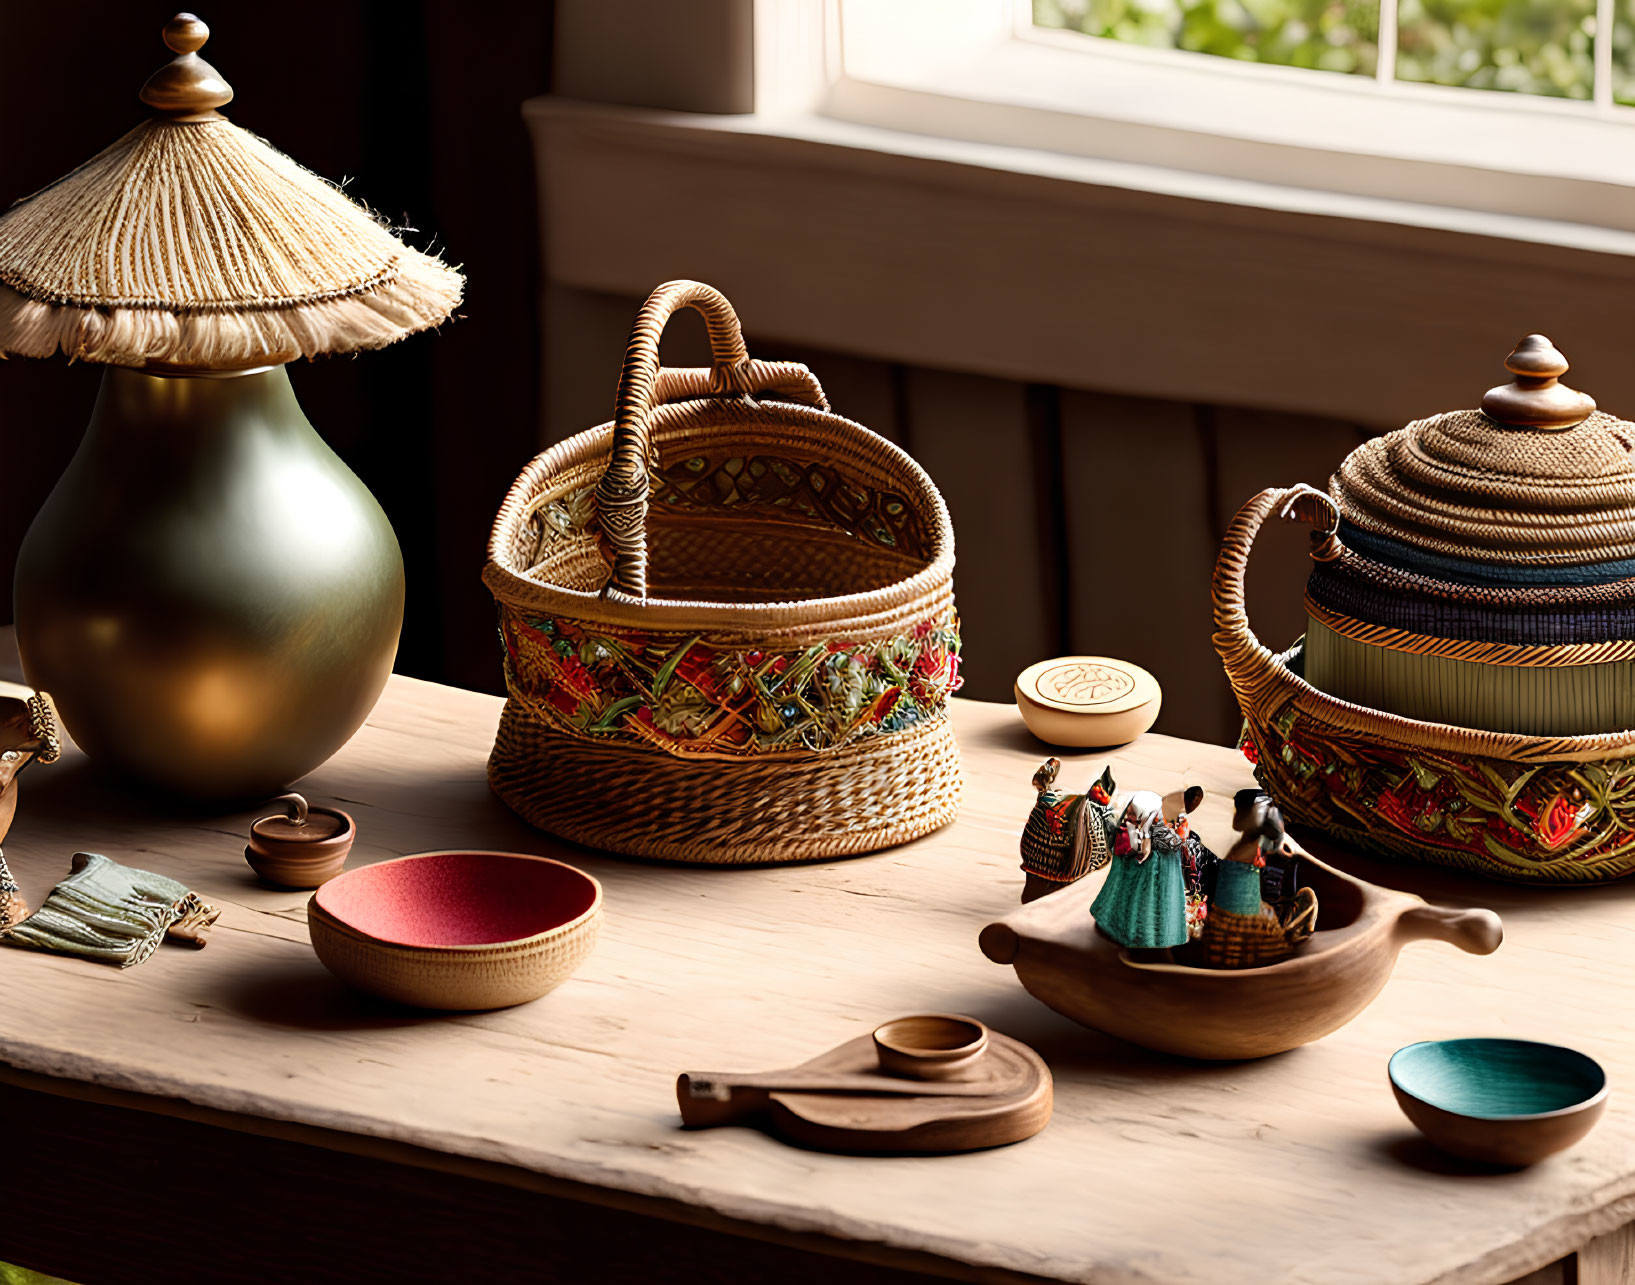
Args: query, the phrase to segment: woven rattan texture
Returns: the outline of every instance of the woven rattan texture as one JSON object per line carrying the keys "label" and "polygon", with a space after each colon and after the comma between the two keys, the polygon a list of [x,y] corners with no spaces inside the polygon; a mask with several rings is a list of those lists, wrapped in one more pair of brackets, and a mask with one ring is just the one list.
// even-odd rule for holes
{"label": "woven rattan texture", "polygon": [[183,122],[155,118],[142,124],[74,172],[16,205],[0,221],[0,352],[44,358],[58,351],[75,358],[120,364],[237,368],[381,346],[446,319],[462,297],[460,273],[399,241],[383,223],[331,184],[226,119]]}
{"label": "woven rattan texture", "polygon": [[1390,568],[1461,586],[1498,588],[1517,587],[1566,587],[1599,585],[1635,578],[1635,558],[1552,566],[1534,562],[1513,564],[1474,561],[1425,550],[1342,520],[1336,533],[1341,550],[1351,550]]}
{"label": "woven rattan texture", "polygon": [[1085,812],[1089,805],[1082,796],[1064,796],[1054,804],[1041,801],[1036,804],[1024,827],[1020,845],[1021,867],[1025,872],[1053,882],[1072,883],[1107,864],[1112,856],[1100,818]]}
{"label": "woven rattan texture", "polygon": [[[1313,687],[1255,637],[1244,606],[1244,578],[1255,535],[1269,515],[1315,523],[1324,516],[1309,487],[1266,490],[1246,503],[1228,526],[1214,574],[1215,643],[1242,712],[1260,777],[1287,817],[1414,860],[1472,869],[1510,879],[1546,882],[1593,882],[1635,873],[1635,782],[1631,782],[1635,730],[1566,737],[1496,732],[1419,722],[1331,697]],[[1463,783],[1481,799],[1491,794],[1500,831],[1472,830],[1461,837],[1446,828],[1445,812],[1437,818],[1442,834],[1427,834],[1418,817],[1390,802],[1402,788],[1418,788],[1417,762],[1436,783]],[[1587,780],[1596,784],[1587,812],[1568,843],[1553,829],[1516,825],[1503,814],[1531,791],[1540,795],[1532,805],[1544,816],[1554,800]],[[1365,798],[1369,782],[1387,782],[1391,790]]]}
{"label": "woven rattan texture", "polygon": [[479,1010],[503,1007],[527,1001],[549,992],[569,977],[594,948],[600,929],[601,907],[563,927],[517,942],[465,948],[417,947],[387,942],[358,933],[312,900],[307,905],[313,947],[323,964],[338,976],[371,993],[403,1004],[451,1010]]}
{"label": "woven rattan texture", "polygon": [[1394,537],[1424,549],[1458,557],[1512,564],[1572,564],[1635,557],[1635,426],[1598,411],[1570,429],[1550,430],[1500,425],[1479,411],[1458,411],[1423,420],[1363,444],[1349,455],[1331,481],[1331,494],[1347,520],[1367,530]]}
{"label": "woven rattan texture", "polygon": [[[1428,602],[1448,602],[1496,608],[1602,609],[1635,606],[1635,576],[1576,584],[1467,584],[1396,566],[1356,552],[1342,543],[1337,557],[1314,564],[1312,582],[1376,592],[1402,598]],[[1619,563],[1600,566],[1623,566]]]}
{"label": "woven rattan texture", "polygon": [[1522,587],[1501,589],[1458,586],[1400,573],[1352,556],[1316,563],[1308,583],[1308,601],[1330,613],[1387,630],[1407,632],[1444,639],[1480,641],[1535,647],[1592,644],[1635,639],[1635,582],[1623,581],[1607,585],[1540,589]]}
{"label": "woven rattan texture", "polygon": [[960,759],[951,724],[947,719],[900,734],[868,738],[825,753],[732,762],[684,759],[638,745],[603,744],[555,731],[515,701],[507,701],[489,766],[489,781],[496,794],[527,821],[562,838],[625,855],[706,864],[752,865],[850,857],[908,841],[947,825],[957,816],[962,785]]}
{"label": "woven rattan texture", "polygon": [[1410,629],[1376,623],[1336,610],[1308,593],[1306,605],[1309,616],[1345,638],[1379,648],[1419,655],[1433,655],[1488,665],[1549,668],[1587,666],[1635,659],[1635,639],[1617,639],[1576,643],[1531,644],[1416,632]]}
{"label": "woven rattan texture", "polygon": [[1206,930],[1200,939],[1184,948],[1184,959],[1190,965],[1221,969],[1234,969],[1263,966],[1292,954],[1295,947],[1289,940],[1290,935],[1273,910],[1265,906],[1256,914],[1243,914],[1226,911],[1218,906],[1210,906]]}
{"label": "woven rattan texture", "polygon": [[[941,495],[910,456],[862,426],[830,413],[818,383],[803,367],[748,359],[731,305],[709,286],[677,281],[659,288],[641,311],[628,348],[613,422],[552,447],[525,468],[497,514],[483,578],[501,605],[510,694],[489,769],[495,791],[529,821],[566,838],[634,855],[729,865],[853,855],[902,842],[953,820],[959,803],[959,760],[945,705],[958,683],[958,638],[952,598],[953,534]],[[685,306],[704,314],[715,364],[709,371],[659,369],[658,336],[669,315]]]}

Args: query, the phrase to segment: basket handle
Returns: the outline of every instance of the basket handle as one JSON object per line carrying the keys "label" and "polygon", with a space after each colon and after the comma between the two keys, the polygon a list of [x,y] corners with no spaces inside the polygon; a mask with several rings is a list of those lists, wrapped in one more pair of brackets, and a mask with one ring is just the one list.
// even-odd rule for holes
{"label": "basket handle", "polygon": [[[632,329],[618,386],[612,454],[595,494],[603,551],[613,567],[604,594],[613,589],[639,599],[646,596],[647,553],[645,523],[651,486],[649,473],[651,417],[655,407],[679,396],[751,397],[768,394],[828,410],[828,403],[814,375],[799,363],[759,361],[749,358],[737,316],[727,299],[711,286],[688,280],[674,280],[658,287],[642,307]],[[661,370],[658,344],[668,319],[685,306],[697,310],[705,320],[712,356],[706,384],[701,372]]]}
{"label": "basket handle", "polygon": [[1250,626],[1245,603],[1245,574],[1252,544],[1266,518],[1274,512],[1285,521],[1300,521],[1312,526],[1312,557],[1323,562],[1338,557],[1340,549],[1336,536],[1340,515],[1334,502],[1322,492],[1304,483],[1287,488],[1268,488],[1247,502],[1236,514],[1225,535],[1213,575],[1212,593],[1216,631],[1212,638],[1233,687],[1242,701],[1273,674],[1275,655],[1259,641]]}

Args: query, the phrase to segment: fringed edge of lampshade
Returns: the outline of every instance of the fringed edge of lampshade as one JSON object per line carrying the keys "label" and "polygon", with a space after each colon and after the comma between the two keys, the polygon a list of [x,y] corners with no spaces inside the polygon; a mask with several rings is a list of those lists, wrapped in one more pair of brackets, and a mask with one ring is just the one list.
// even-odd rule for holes
{"label": "fringed edge of lampshade", "polygon": [[305,303],[257,309],[171,311],[159,308],[87,307],[31,299],[0,282],[0,355],[44,358],[60,352],[71,359],[134,367],[153,365],[189,369],[232,370],[381,347],[445,321],[463,299],[464,277],[441,260],[406,247],[385,279],[357,291]]}

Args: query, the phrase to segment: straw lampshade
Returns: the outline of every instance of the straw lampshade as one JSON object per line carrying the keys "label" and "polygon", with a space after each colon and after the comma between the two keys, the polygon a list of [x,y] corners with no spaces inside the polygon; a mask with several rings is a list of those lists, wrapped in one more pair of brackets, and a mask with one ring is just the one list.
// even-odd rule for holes
{"label": "straw lampshade", "polygon": [[237,370],[383,346],[445,320],[462,299],[463,278],[439,259],[403,244],[373,213],[217,111],[234,96],[220,74],[197,54],[210,35],[203,21],[184,12],[165,25],[164,41],[179,56],[151,76],[139,95],[155,114],[94,158],[0,216],[0,353],[32,357],[54,355],[125,366],[180,370]]}

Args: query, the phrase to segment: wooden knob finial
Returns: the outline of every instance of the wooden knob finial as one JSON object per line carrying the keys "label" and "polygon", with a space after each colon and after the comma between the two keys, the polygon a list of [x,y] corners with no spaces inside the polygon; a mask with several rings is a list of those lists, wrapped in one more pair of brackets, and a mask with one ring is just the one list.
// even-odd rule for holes
{"label": "wooden knob finial", "polygon": [[1532,334],[1523,338],[1505,361],[1505,367],[1514,377],[1512,382],[1489,390],[1483,398],[1482,409],[1493,421],[1512,426],[1561,429],[1581,423],[1597,409],[1594,398],[1558,382],[1570,367],[1567,360],[1548,338],[1540,334]]}
{"label": "wooden knob finial", "polygon": [[215,109],[233,100],[233,90],[213,67],[197,55],[210,36],[208,27],[192,13],[176,14],[165,26],[162,33],[165,44],[178,56],[147,79],[139,95],[143,102],[172,119],[185,121],[215,118]]}
{"label": "wooden knob finial", "polygon": [[165,25],[162,35],[165,44],[176,54],[196,53],[209,39],[208,26],[194,14],[183,12],[176,15]]}

